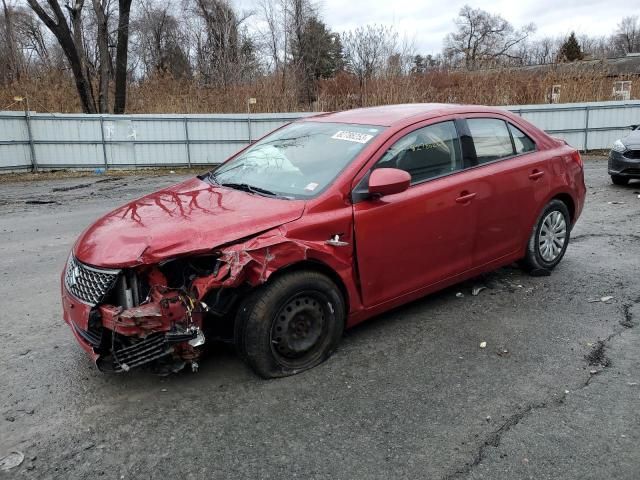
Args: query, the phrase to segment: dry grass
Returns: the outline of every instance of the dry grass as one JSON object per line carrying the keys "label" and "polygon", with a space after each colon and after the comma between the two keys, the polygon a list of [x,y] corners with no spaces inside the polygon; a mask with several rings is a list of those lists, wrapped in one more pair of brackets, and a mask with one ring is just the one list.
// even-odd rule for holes
{"label": "dry grass", "polygon": [[[549,94],[553,85],[561,84],[560,102],[565,103],[612,100],[613,79],[600,72],[529,73],[521,71],[497,70],[489,72],[435,72],[425,75],[416,75],[369,80],[361,91],[358,82],[352,78],[333,79],[323,82],[319,100],[320,109],[325,111],[340,110],[361,106],[372,106],[385,104],[423,102],[453,103],[495,105],[517,105],[549,103]],[[635,81],[634,90],[640,95],[640,85]],[[615,80],[626,80],[624,76]]]}
{"label": "dry grass", "polygon": [[[343,73],[334,78],[320,81],[317,88],[317,101],[311,104],[300,101],[295,82],[290,78],[283,87],[282,77],[276,75],[261,77],[251,84],[230,86],[226,88],[204,86],[193,80],[180,80],[164,77],[158,77],[135,83],[129,87],[127,111],[131,113],[223,113],[246,112],[246,98],[257,97],[258,103],[251,108],[255,112],[327,111],[343,110],[356,107],[398,103],[425,102],[464,103],[494,105],[508,105],[548,103],[551,85],[561,84],[561,103],[611,100],[613,79],[603,71],[574,71],[563,69],[543,73],[520,70],[499,70],[479,72],[433,71],[426,74],[376,78],[366,81],[362,89],[356,77]],[[58,112],[79,112],[80,108],[72,79],[63,74],[48,73],[19,84],[0,86],[0,108],[9,104],[14,95],[28,95],[32,110]],[[633,84],[632,98],[640,97],[640,81]],[[614,80],[625,80],[624,76]],[[22,108],[19,104],[13,109]]]}

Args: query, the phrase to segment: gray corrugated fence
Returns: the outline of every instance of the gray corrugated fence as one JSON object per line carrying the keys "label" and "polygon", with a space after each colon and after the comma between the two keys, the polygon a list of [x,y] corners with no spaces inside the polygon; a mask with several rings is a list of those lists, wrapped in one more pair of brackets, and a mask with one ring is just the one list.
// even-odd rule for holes
{"label": "gray corrugated fence", "polygon": [[511,106],[505,108],[521,116],[553,136],[564,138],[571,145],[583,151],[602,149],[609,149],[615,140],[629,134],[629,126],[640,124],[640,100],[622,101],[592,102],[565,104]]}
{"label": "gray corrugated fence", "polygon": [[0,112],[0,170],[79,168],[129,168],[142,167],[207,165],[220,163],[229,156],[249,143],[280,126],[310,113],[253,114],[249,116],[236,114],[214,115],[101,115],[24,113],[20,112]]}
{"label": "gray corrugated fence", "polygon": [[[0,171],[33,169],[86,168],[118,168],[205,165],[217,164],[250,142],[281,125],[312,113],[240,114],[185,115],[97,115],[0,112]],[[572,145],[582,150],[609,148],[614,141],[627,133],[629,125],[640,123],[640,101],[621,102],[597,102],[569,104],[510,106],[505,108],[520,115],[555,136],[563,137]]]}

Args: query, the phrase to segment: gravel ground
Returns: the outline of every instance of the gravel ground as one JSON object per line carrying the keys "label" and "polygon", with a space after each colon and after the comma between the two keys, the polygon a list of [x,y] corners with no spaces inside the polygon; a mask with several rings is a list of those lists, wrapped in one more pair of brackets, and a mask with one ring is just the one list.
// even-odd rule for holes
{"label": "gravel ground", "polygon": [[[640,369],[639,343],[640,182],[622,188],[610,185],[603,158],[586,158],[587,203],[564,260],[550,277],[532,278],[510,267],[454,287],[371,320],[347,333],[338,352],[326,363],[301,375],[268,382],[254,376],[227,346],[218,348],[202,362],[200,372],[157,377],[140,371],[117,377],[100,374],[85,356],[60,317],[59,274],[74,239],[92,220],[126,200],[179,181],[185,175],[63,178],[34,182],[17,180],[0,184],[0,328],[2,377],[0,393],[0,458],[12,451],[22,452],[25,460],[0,478],[198,478],[457,479],[637,479],[640,466]],[[470,294],[476,284],[489,287],[476,296]]]}

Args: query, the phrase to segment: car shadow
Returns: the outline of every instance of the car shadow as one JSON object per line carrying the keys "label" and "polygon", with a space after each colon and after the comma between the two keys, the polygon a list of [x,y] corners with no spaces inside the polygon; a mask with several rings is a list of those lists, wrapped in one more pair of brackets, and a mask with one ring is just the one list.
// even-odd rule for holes
{"label": "car shadow", "polygon": [[522,279],[529,278],[527,274],[516,265],[513,264],[472,278],[430,294],[406,304],[394,308],[354,326],[345,332],[345,336],[352,337],[373,329],[386,328],[386,325],[397,320],[401,317],[418,312],[428,314],[430,309],[443,306],[449,303],[453,304],[463,298],[485,295],[494,295],[504,292],[513,293],[523,288]]}
{"label": "car shadow", "polygon": [[[435,310],[446,309],[449,305],[459,307],[458,302],[464,301],[466,297],[496,295],[515,292],[523,287],[522,280],[529,276],[515,265],[510,265],[481,275],[449,287],[371,318],[345,331],[341,344],[337,351],[346,349],[355,344],[362,348],[368,348],[378,344],[380,336],[387,337],[397,337],[403,334],[405,317],[412,317],[416,315],[429,317]],[[239,358],[232,343],[214,340],[209,343],[198,363],[198,373],[192,371],[188,364],[178,372],[167,374],[158,374],[147,368],[138,369],[122,374],[106,374],[108,384],[116,376],[124,384],[153,387],[169,381],[173,384],[185,386],[210,383],[220,385],[263,381]],[[319,373],[321,365],[309,371]]]}

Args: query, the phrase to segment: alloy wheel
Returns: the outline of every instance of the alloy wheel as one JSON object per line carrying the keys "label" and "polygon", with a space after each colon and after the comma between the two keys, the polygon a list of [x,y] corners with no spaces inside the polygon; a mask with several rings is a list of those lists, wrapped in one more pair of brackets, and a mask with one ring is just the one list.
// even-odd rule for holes
{"label": "alloy wheel", "polygon": [[540,255],[545,262],[554,262],[562,252],[566,242],[567,232],[567,224],[564,216],[559,210],[555,210],[548,213],[542,223],[538,239],[538,247]]}

